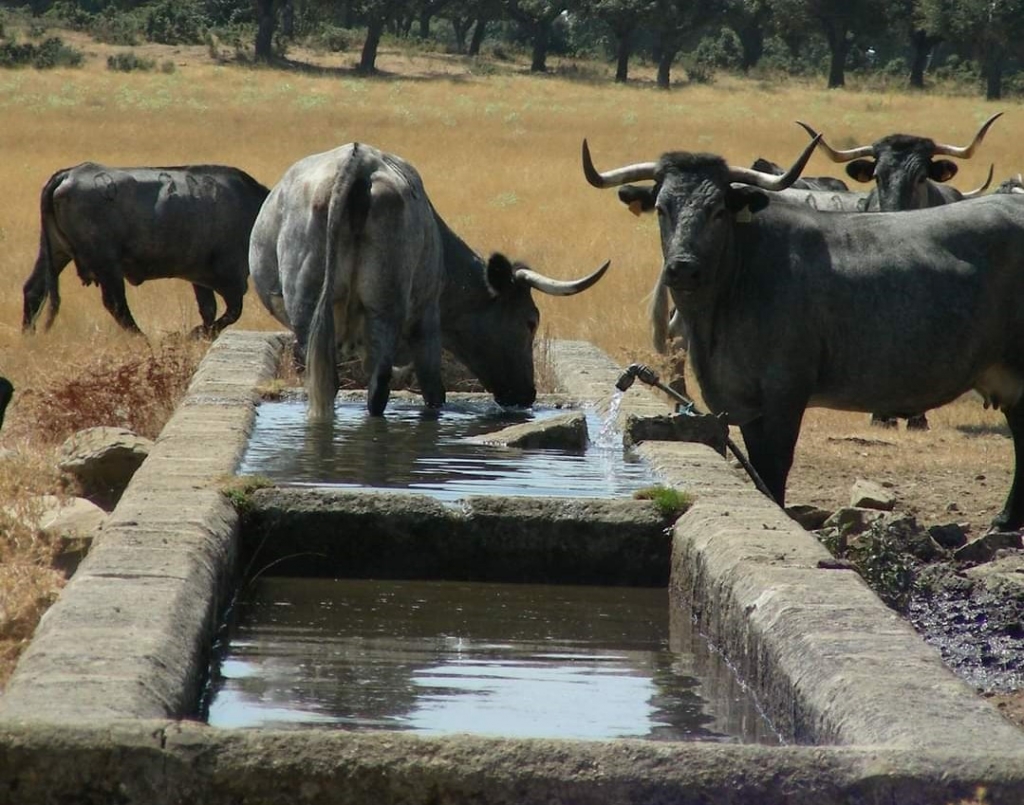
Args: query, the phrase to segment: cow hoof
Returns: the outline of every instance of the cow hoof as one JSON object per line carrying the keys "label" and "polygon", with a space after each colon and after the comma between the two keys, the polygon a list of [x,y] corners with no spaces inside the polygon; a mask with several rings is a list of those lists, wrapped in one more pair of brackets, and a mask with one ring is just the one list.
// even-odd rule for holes
{"label": "cow hoof", "polygon": [[907,430],[926,431],[930,429],[929,423],[923,415],[919,417],[912,417],[907,419]]}

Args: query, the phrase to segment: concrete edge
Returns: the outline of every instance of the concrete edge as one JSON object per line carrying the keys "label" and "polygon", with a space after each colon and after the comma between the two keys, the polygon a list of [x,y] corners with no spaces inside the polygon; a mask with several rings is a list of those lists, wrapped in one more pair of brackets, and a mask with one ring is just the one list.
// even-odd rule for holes
{"label": "concrete edge", "polygon": [[20,717],[51,718],[70,725],[98,719],[176,717],[192,712],[206,671],[205,661],[224,597],[230,594],[237,546],[238,516],[218,488],[233,472],[248,441],[254,419],[258,386],[276,376],[283,334],[227,331],[211,347],[199,367],[184,398],[95,539],[92,550],[42,620],[0,699],[0,720]]}
{"label": "concrete edge", "polygon": [[224,805],[374,803],[411,805],[466,802],[511,805],[531,803],[643,805],[844,805],[851,803],[897,802],[901,805],[955,805],[968,802],[1008,805],[1024,801],[1024,767],[1017,757],[870,748],[764,747],[752,745],[631,741],[587,742],[454,736],[430,738],[407,734],[324,731],[218,730],[194,723],[135,720],[69,728],[63,724],[0,725],[0,793],[16,791],[20,803],[71,802],[81,805],[132,802],[162,805],[185,802]]}

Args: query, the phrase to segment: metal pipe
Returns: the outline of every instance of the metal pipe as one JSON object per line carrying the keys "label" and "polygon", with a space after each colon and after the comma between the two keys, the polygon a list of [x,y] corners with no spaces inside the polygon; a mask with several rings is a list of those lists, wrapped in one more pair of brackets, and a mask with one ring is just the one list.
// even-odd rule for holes
{"label": "metal pipe", "polygon": [[[623,393],[630,388],[636,379],[646,384],[657,388],[678,400],[684,406],[679,409],[679,413],[692,416],[697,414],[694,401],[667,385],[662,383],[656,372],[646,365],[638,363],[633,363],[628,366],[615,383],[616,388]],[[774,501],[774,497],[751,463],[729,436],[727,430],[725,439],[726,445],[750,477],[759,491]]]}

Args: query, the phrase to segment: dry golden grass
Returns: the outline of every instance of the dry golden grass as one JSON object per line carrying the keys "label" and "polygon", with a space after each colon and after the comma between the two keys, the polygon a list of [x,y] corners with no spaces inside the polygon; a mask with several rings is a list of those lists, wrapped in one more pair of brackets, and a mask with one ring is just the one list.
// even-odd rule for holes
{"label": "dry golden grass", "polygon": [[[20,333],[22,286],[35,261],[39,234],[39,190],[54,170],[88,159],[115,165],[221,163],[239,166],[270,186],[294,160],[357,139],[400,154],[418,167],[437,209],[464,239],[483,254],[499,249],[556,277],[580,276],[610,258],[613,268],[595,290],[571,299],[540,298],[545,337],[591,340],[623,364],[639,359],[664,369],[669,365],[651,352],[645,304],[660,264],[656,224],[627,215],[613,193],[593,190],[583,180],[579,159],[581,140],[588,137],[598,166],[645,160],[672,149],[714,151],[743,166],[759,155],[787,164],[807,142],[794,120],[808,121],[842,148],[900,130],[964,144],[992,111],[1006,110],[974,160],[963,163],[957,185],[966,188],[979,184],[992,160],[1000,178],[1021,170],[1023,159],[1014,134],[1022,113],[1015,101],[994,106],[974,97],[852,89],[828,92],[819,81],[780,83],[723,77],[713,85],[657,91],[647,67],[635,67],[636,82],[614,86],[604,65],[574,69],[554,61],[555,74],[538,78],[514,63],[480,68],[456,57],[381,55],[385,78],[359,80],[347,69],[355,58],[296,53],[294,57],[327,65],[329,72],[265,70],[212,63],[204,48],[147,49],[178,64],[175,73],[123,74],[105,70],[109,48],[66,34],[91,54],[82,70],[0,72],[0,147],[4,193],[0,194],[0,372],[13,380],[17,390],[0,446],[24,452],[23,463],[1,463],[0,494],[6,502],[60,489],[49,467],[55,445],[75,426],[128,423],[153,436],[200,353],[167,338],[200,323],[191,290],[184,282],[164,280],[128,289],[129,303],[149,342],[123,334],[101,306],[98,289],[81,286],[72,267],[62,274],[63,308],[51,332],[26,338]],[[907,507],[931,521],[957,518],[979,527],[992,516],[1006,491],[1012,457],[999,417],[959,402],[933,414],[931,434],[871,430],[864,414],[809,412],[792,479],[792,499],[835,505],[858,474],[892,480]],[[7,525],[0,541],[0,634],[15,647],[61,584],[48,565],[51,547]],[[238,328],[278,329],[251,293]],[[837,167],[815,155],[807,172],[838,175]],[[131,399],[108,400],[97,392],[115,385]],[[952,495],[962,512],[948,516],[942,508]]]}

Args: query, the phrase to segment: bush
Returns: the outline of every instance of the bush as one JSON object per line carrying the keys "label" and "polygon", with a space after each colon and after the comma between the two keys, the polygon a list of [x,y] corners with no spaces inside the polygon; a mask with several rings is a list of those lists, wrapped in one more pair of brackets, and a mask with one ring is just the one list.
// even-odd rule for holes
{"label": "bush", "polygon": [[155,69],[156,63],[154,59],[137,56],[133,51],[126,51],[108,56],[107,61],[107,65],[108,69],[121,72],[146,71],[151,71]]}
{"label": "bush", "polygon": [[148,10],[146,18],[145,31],[148,40],[162,44],[202,44],[206,25],[206,18],[202,7],[193,0],[163,0]]}
{"label": "bush", "polygon": [[31,66],[41,70],[58,67],[79,67],[83,60],[83,53],[64,44],[63,40],[58,37],[50,37],[38,45],[11,41],[0,43],[0,67],[9,68]]}
{"label": "bush", "polygon": [[58,21],[62,25],[75,31],[84,31],[89,29],[94,16],[71,0],[57,0],[46,12],[44,16],[49,19]]}
{"label": "bush", "polygon": [[693,52],[692,57],[694,63],[709,68],[716,69],[737,70],[741,68],[743,56],[742,46],[736,33],[731,28],[723,28],[717,35],[704,37]]}
{"label": "bush", "polygon": [[327,51],[334,53],[343,52],[351,49],[353,42],[353,36],[352,32],[346,29],[330,25],[323,25],[316,38],[318,46]]}
{"label": "bush", "polygon": [[98,41],[108,44],[132,47],[138,44],[143,39],[144,31],[144,25],[142,19],[136,14],[118,12],[114,6],[109,6],[99,14],[95,15],[89,28],[89,33]]}

